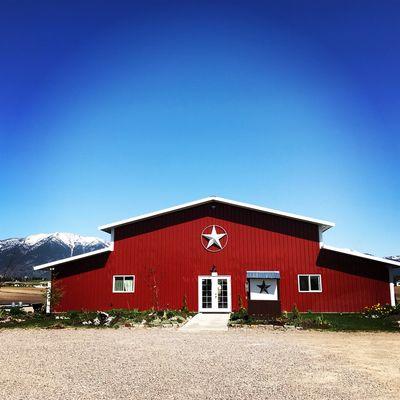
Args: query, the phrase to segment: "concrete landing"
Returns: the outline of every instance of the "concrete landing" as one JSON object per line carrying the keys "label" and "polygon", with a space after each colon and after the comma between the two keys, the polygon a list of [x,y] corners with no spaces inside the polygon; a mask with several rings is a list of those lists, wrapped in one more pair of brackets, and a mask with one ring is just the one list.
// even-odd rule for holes
{"label": "concrete landing", "polygon": [[186,332],[207,331],[228,331],[228,322],[230,317],[230,313],[198,313],[184,325],[178,330]]}

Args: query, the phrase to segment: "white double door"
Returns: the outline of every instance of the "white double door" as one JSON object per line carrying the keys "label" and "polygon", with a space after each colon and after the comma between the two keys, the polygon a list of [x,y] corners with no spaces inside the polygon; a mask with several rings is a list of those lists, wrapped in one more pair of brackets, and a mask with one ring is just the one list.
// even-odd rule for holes
{"label": "white double door", "polygon": [[199,312],[231,312],[231,280],[230,276],[198,276],[198,292]]}

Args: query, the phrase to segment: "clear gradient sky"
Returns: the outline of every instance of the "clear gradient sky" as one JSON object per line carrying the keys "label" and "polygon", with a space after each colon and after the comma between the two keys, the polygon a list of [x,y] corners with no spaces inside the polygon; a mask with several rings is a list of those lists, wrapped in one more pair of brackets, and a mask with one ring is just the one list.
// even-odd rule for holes
{"label": "clear gradient sky", "polygon": [[96,230],[98,225],[211,195],[216,195],[336,222],[337,226],[326,233],[325,240],[329,244],[382,255],[400,254],[400,158],[400,1],[179,1],[80,1],[2,0],[0,4],[0,157],[1,163],[0,238],[17,237],[42,232],[63,231],[107,237]]}

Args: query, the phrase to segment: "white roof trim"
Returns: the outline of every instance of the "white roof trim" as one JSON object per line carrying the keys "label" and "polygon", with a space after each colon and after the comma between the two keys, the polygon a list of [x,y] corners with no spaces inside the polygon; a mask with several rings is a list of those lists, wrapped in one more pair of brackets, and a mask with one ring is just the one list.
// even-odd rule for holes
{"label": "white roof trim", "polygon": [[323,231],[324,231],[336,225],[331,222],[307,217],[299,215],[254,205],[218,197],[213,196],[186,203],[176,206],[141,215],[131,218],[99,226],[100,230],[110,233],[111,228],[128,224],[154,217],[193,207],[199,205],[215,201],[224,204],[232,205],[248,209],[289,218],[315,224],[321,226]]}
{"label": "white roof trim", "polygon": [[325,245],[325,244],[321,247],[324,249],[342,253],[345,254],[353,256],[367,259],[391,265],[396,265],[394,266],[400,267],[400,262],[398,262],[381,257],[373,256],[349,249],[339,248],[333,246]]}
{"label": "white roof trim", "polygon": [[113,251],[112,250],[112,249],[108,247],[102,249],[70,257],[40,265],[36,266],[32,269],[37,270],[38,270],[50,268],[55,266],[58,265],[66,263],[85,258],[99,254],[109,252]]}

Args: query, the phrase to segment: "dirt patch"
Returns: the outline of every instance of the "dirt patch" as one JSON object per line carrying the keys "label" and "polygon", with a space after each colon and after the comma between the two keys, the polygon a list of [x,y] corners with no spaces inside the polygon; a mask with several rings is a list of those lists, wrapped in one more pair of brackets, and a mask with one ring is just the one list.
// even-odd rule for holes
{"label": "dirt patch", "polygon": [[[369,374],[377,379],[387,380],[387,376],[400,377],[400,358],[395,354],[400,340],[400,333],[379,333],[357,332],[352,333],[340,332],[323,332],[311,331],[306,334],[297,336],[300,343],[312,341],[314,349],[334,354],[342,359],[347,361],[356,366],[358,370]],[[398,387],[400,391],[400,382]]]}
{"label": "dirt patch", "polygon": [[39,288],[27,287],[22,287],[4,286],[0,288],[0,304],[9,304],[13,302],[34,303],[43,303],[44,301],[43,295],[46,289]]}
{"label": "dirt patch", "polygon": [[19,330],[0,330],[0,363],[2,370],[0,377],[0,398],[15,399],[103,399],[127,398],[132,399],[230,399],[235,398],[272,399],[397,399],[400,388],[400,359],[395,352],[400,335],[393,333],[350,333],[291,331],[270,331],[262,329],[233,329],[227,332],[210,332],[190,333],[180,332],[174,329],[134,329],[122,328],[118,330],[109,329]]}

